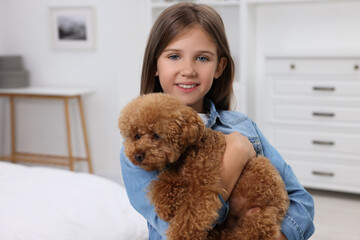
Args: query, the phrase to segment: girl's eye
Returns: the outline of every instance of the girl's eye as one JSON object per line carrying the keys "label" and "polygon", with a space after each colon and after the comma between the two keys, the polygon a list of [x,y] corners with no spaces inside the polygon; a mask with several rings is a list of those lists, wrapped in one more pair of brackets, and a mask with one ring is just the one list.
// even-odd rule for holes
{"label": "girl's eye", "polygon": [[199,56],[198,58],[197,56],[197,60],[204,62],[209,60],[209,59],[203,56]]}
{"label": "girl's eye", "polygon": [[159,135],[155,133],[154,135],[153,133],[153,138],[156,140],[160,140],[160,136]]}
{"label": "girl's eye", "polygon": [[136,140],[138,140],[142,137],[141,136],[140,134],[136,134],[135,137]]}
{"label": "girl's eye", "polygon": [[173,60],[177,60],[181,58],[177,55],[172,55],[168,57],[170,58],[169,59]]}

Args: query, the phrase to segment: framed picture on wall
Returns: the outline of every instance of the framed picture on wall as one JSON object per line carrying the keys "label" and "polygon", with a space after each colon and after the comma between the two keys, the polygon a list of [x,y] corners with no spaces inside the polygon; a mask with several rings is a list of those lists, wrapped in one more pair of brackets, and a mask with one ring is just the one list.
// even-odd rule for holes
{"label": "framed picture on wall", "polygon": [[95,50],[95,28],[94,9],[91,7],[50,7],[51,29],[52,45],[54,49],[83,50]]}

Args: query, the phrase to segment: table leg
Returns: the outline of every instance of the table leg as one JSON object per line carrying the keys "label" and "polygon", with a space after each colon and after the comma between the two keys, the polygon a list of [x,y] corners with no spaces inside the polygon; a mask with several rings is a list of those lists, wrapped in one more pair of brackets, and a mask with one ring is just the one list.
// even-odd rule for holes
{"label": "table leg", "polygon": [[71,171],[74,171],[74,161],[72,152],[71,135],[70,120],[69,109],[68,98],[64,98],[65,114],[66,120],[67,136],[68,148],[69,162],[69,166]]}
{"label": "table leg", "polygon": [[16,153],[16,138],[15,121],[15,112],[14,97],[12,96],[10,96],[10,115],[11,133],[11,156],[12,154],[11,162],[15,163],[16,162],[14,158]]}
{"label": "table leg", "polygon": [[90,150],[89,146],[87,133],[85,121],[85,118],[83,106],[81,96],[79,96],[77,97],[79,106],[81,119],[82,127],[83,134],[86,151],[86,158],[88,163],[89,173],[93,173],[93,170],[90,155]]}

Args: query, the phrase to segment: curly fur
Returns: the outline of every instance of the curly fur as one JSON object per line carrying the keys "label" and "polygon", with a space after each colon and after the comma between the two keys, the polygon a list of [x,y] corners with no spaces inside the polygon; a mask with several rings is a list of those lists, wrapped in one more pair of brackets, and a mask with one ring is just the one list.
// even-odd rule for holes
{"label": "curly fur", "polygon": [[[281,223],[289,204],[288,196],[283,182],[277,171],[266,157],[257,157],[248,161],[229,199],[230,205],[230,211],[225,223],[212,229],[213,225],[218,217],[218,211],[222,206],[219,197],[225,191],[221,185],[220,168],[223,155],[225,151],[225,139],[223,134],[204,127],[202,120],[192,108],[186,106],[170,95],[159,93],[154,93],[141,96],[133,100],[122,110],[119,120],[120,132],[124,139],[125,154],[133,164],[137,165],[148,171],[159,170],[158,179],[150,182],[148,195],[159,217],[169,223],[167,234],[169,240],[190,240],[215,239],[230,240],[234,239],[251,240],[270,239],[279,231]],[[258,206],[261,210],[251,215],[246,215],[247,210]]]}

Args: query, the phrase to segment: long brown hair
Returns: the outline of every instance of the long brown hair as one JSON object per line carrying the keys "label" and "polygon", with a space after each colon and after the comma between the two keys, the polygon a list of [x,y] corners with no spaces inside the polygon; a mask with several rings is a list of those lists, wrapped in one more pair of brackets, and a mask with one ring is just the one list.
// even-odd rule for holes
{"label": "long brown hair", "polygon": [[233,60],[231,56],[223,22],[219,14],[212,8],[204,4],[186,3],[179,3],[169,7],[162,12],[155,22],[151,30],[147,44],[144,56],[142,69],[140,94],[145,94],[155,92],[163,92],[158,77],[155,76],[157,69],[157,60],[162,52],[172,39],[185,30],[197,25],[203,28],[210,36],[214,41],[217,47],[218,62],[222,56],[227,59],[227,64],[221,76],[213,82],[213,84],[206,97],[212,100],[218,110],[229,110],[231,100],[233,96],[233,90],[232,86],[233,82],[235,68]]}

